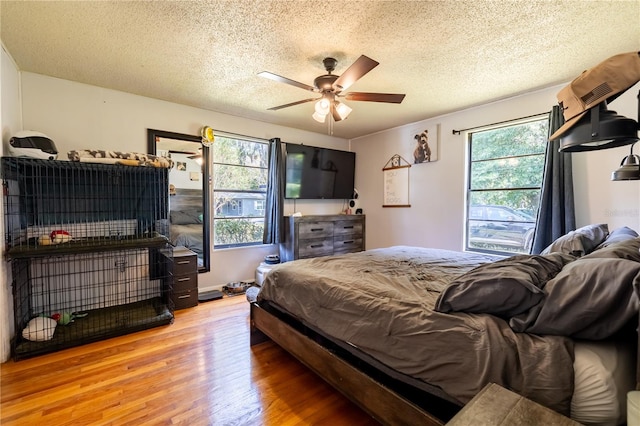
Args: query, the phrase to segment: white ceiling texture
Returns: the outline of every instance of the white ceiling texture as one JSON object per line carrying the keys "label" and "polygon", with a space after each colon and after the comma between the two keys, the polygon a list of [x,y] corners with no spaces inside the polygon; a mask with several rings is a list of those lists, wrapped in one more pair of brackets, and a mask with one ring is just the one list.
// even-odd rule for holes
{"label": "white ceiling texture", "polygon": [[0,1],[0,34],[3,42],[21,70],[37,73],[205,109],[326,134],[329,126],[312,120],[313,101],[275,111],[268,108],[321,95],[257,75],[265,70],[311,86],[315,77],[326,73],[321,60],[327,56],[339,60],[334,74],[340,75],[362,54],[381,63],[344,91],[395,93],[407,94],[402,104],[345,101],[353,110],[348,119],[334,124],[333,135],[350,139],[572,80],[584,70],[616,54],[640,49],[640,1],[512,1],[500,0],[394,1],[43,1]]}

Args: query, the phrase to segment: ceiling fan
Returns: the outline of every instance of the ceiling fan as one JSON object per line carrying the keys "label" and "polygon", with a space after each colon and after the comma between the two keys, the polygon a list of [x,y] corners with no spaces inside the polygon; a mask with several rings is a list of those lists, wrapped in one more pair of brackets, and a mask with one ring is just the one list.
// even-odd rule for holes
{"label": "ceiling fan", "polygon": [[277,110],[317,100],[313,117],[316,121],[324,123],[326,116],[330,113],[334,121],[341,121],[349,115],[352,109],[344,103],[339,102],[338,98],[343,98],[350,101],[362,101],[392,103],[401,103],[406,94],[356,92],[342,93],[380,63],[364,55],[362,55],[340,76],[332,74],[338,62],[335,58],[327,57],[323,61],[327,74],[316,77],[313,86],[302,83],[265,71],[258,73],[260,76],[307,90],[313,92],[321,94],[320,98],[310,98],[270,108],[267,110]]}

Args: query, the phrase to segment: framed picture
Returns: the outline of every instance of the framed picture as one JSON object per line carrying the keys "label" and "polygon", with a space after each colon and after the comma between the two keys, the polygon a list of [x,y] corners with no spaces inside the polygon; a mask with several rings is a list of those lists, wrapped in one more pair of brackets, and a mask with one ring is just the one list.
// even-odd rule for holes
{"label": "framed picture", "polygon": [[401,155],[395,154],[385,165],[383,169],[384,184],[383,201],[383,207],[411,207],[409,200],[409,170],[411,166]]}
{"label": "framed picture", "polygon": [[176,165],[176,169],[179,171],[186,171],[186,162],[177,162]]}
{"label": "framed picture", "polygon": [[440,125],[439,123],[432,126],[421,128],[416,128],[411,140],[406,143],[407,148],[405,151],[407,160],[414,164],[420,164],[433,162],[439,159]]}

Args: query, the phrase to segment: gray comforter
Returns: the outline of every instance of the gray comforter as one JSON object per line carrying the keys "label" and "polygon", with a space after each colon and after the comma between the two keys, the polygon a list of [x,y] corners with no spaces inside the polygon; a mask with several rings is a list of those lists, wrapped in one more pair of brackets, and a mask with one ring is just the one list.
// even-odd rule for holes
{"label": "gray comforter", "polygon": [[345,255],[308,259],[278,265],[267,276],[257,300],[271,300],[290,313],[335,338],[351,343],[391,368],[439,387],[449,395],[465,404],[489,382],[497,383],[568,416],[573,387],[573,344],[570,338],[559,336],[544,336],[514,332],[506,321],[495,315],[460,312],[444,313],[433,310],[439,295],[454,279],[482,264],[497,259],[491,256],[412,247],[395,247]]}

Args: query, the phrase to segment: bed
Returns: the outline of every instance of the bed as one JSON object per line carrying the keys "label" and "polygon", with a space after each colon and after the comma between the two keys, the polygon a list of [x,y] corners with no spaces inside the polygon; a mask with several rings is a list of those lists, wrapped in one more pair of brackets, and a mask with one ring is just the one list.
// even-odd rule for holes
{"label": "bed", "polygon": [[299,260],[278,265],[266,276],[256,302],[251,305],[252,344],[271,338],[384,424],[443,424],[488,383],[495,383],[583,423],[624,424],[627,391],[637,386],[638,298],[640,283],[640,236],[626,227],[610,233],[606,225],[591,225],[563,236],[540,255],[520,255],[505,259],[487,255],[401,246],[344,255]]}

